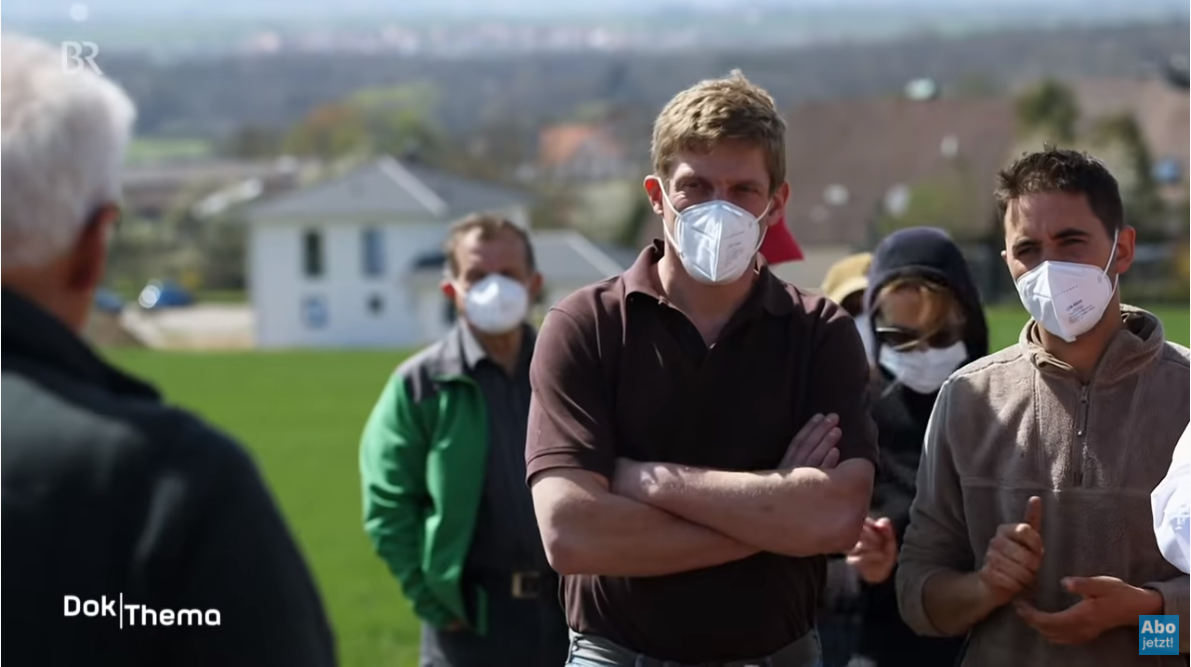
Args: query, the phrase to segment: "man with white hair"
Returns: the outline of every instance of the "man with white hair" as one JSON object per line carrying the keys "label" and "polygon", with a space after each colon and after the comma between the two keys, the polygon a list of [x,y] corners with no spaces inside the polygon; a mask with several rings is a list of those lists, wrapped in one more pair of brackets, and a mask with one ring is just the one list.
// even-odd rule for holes
{"label": "man with white hair", "polygon": [[65,72],[58,52],[41,42],[6,34],[0,40],[0,129],[3,158],[0,281],[4,318],[0,391],[3,396],[2,505],[6,549],[3,558],[4,600],[13,612],[2,620],[8,656],[21,665],[332,665],[335,659],[332,638],[313,579],[254,464],[238,444],[190,414],[165,405],[154,389],[106,364],[80,338],[105,268],[106,246],[118,219],[120,168],[136,111],[119,87],[91,72]]}

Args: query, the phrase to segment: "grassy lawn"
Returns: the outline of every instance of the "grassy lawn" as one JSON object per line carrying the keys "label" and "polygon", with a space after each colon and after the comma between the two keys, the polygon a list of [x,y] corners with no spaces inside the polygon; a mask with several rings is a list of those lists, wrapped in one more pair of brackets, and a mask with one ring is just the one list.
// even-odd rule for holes
{"label": "grassy lawn", "polygon": [[[193,409],[240,438],[255,453],[314,570],[334,624],[342,664],[348,667],[384,665],[409,667],[416,664],[418,629],[388,572],[372,552],[362,530],[356,447],[362,425],[388,374],[403,356],[396,352],[326,352],[194,354],[141,351],[113,351],[108,354],[118,364],[156,383],[173,402]],[[1014,344],[1026,316],[1019,306],[992,309],[989,314],[994,348]],[[1170,339],[1185,345],[1189,342],[1188,310],[1179,307],[1154,309],[1163,320]]]}
{"label": "grassy lawn", "polygon": [[410,615],[394,580],[371,550],[361,524],[361,505],[357,464],[357,447],[362,426],[384,383],[403,355],[395,353],[359,353],[195,354],[142,351],[112,351],[109,356],[124,367],[155,382],[174,403],[191,408],[233,434],[253,450],[314,571],[335,627],[341,663],[348,666],[415,665],[419,628]]}
{"label": "grassy lawn", "polygon": [[178,138],[140,137],[135,139],[129,147],[128,156],[129,163],[140,164],[185,159],[201,158],[210,157],[214,151],[214,146],[208,140],[197,138]]}

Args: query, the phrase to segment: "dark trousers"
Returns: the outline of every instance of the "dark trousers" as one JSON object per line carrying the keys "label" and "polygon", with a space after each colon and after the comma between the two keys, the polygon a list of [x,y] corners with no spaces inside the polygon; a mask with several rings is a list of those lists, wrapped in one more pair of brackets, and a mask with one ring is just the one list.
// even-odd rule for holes
{"label": "dark trousers", "polygon": [[569,632],[556,589],[545,588],[536,598],[514,598],[508,586],[485,585],[488,596],[488,632],[484,637],[468,630],[446,631],[423,625],[419,667],[560,667],[566,662],[569,645]]}

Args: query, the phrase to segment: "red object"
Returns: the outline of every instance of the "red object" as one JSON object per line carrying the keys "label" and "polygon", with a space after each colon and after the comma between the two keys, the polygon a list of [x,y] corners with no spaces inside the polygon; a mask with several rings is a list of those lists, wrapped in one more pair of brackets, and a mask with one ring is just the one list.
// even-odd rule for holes
{"label": "red object", "polygon": [[793,261],[800,261],[804,259],[803,251],[790,231],[783,216],[780,220],[768,229],[761,245],[760,252],[768,264],[773,265]]}

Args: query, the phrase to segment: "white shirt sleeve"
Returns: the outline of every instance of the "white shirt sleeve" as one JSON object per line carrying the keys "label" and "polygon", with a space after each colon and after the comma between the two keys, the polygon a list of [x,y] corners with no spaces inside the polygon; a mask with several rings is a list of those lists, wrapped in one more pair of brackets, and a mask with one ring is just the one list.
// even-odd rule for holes
{"label": "white shirt sleeve", "polygon": [[1191,424],[1188,425],[1177,443],[1167,475],[1151,494],[1155,536],[1162,554],[1170,563],[1187,574],[1191,568],[1191,547],[1189,543],[1191,504]]}

